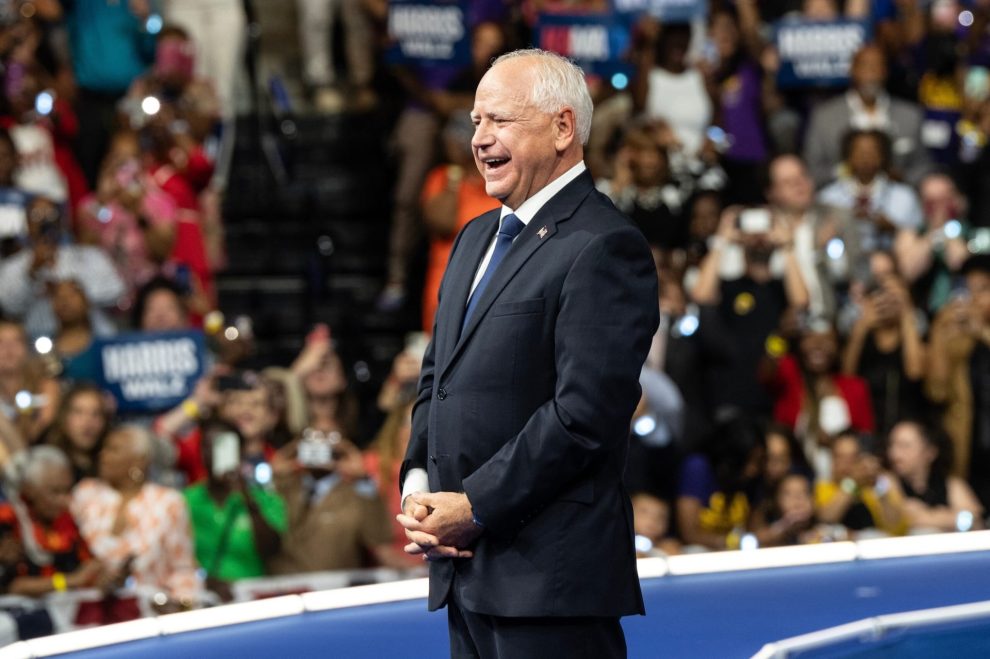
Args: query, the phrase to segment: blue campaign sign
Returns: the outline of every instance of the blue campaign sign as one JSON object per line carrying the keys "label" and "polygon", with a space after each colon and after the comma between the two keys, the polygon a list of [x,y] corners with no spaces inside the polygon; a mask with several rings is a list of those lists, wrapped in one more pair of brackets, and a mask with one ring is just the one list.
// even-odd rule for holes
{"label": "blue campaign sign", "polygon": [[870,24],[864,20],[841,20],[826,22],[785,19],[775,25],[775,44],[781,61],[776,83],[781,87],[820,87],[843,86],[849,83],[849,70],[852,57],[856,51],[870,39]]}
{"label": "blue campaign sign", "polygon": [[667,22],[689,22],[698,18],[704,18],[708,11],[708,0],[611,0],[613,10],[620,14],[648,14]]}
{"label": "blue campaign sign", "polygon": [[390,0],[388,11],[388,34],[392,44],[385,56],[391,62],[423,62],[442,63],[465,66],[470,64],[470,30],[468,24],[468,0]]}
{"label": "blue campaign sign", "polygon": [[197,381],[205,373],[206,351],[204,334],[200,331],[130,333],[96,340],[92,348],[95,358],[95,383],[115,395],[121,412],[157,412],[176,406],[191,393]]}
{"label": "blue campaign sign", "polygon": [[556,12],[540,14],[535,27],[533,41],[536,46],[566,56],[582,66],[587,73],[604,76],[616,73],[629,73],[631,68],[625,57],[630,45],[629,27],[614,14],[606,13],[568,13]]}

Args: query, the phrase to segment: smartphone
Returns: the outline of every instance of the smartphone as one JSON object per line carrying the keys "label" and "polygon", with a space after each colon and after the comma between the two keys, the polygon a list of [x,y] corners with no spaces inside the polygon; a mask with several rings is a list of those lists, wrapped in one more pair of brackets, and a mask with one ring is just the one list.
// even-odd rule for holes
{"label": "smartphone", "polygon": [[212,474],[218,478],[236,470],[240,467],[240,444],[238,436],[231,432],[223,432],[214,436],[212,443]]}
{"label": "smartphone", "polygon": [[757,234],[768,233],[771,228],[771,216],[769,210],[764,208],[750,208],[742,211],[739,216],[738,223],[740,231],[749,234]]}

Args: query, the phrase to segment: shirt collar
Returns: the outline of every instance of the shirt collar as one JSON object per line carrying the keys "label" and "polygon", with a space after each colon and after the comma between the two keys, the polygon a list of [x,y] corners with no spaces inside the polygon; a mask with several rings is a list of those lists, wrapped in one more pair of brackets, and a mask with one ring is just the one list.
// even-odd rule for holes
{"label": "shirt collar", "polygon": [[549,200],[586,170],[585,162],[581,161],[549,183],[543,188],[526,200],[515,210],[503,205],[501,209],[500,219],[510,214],[514,214],[526,226]]}
{"label": "shirt collar", "polygon": [[851,89],[845,94],[850,111],[850,127],[861,130],[877,129],[881,130],[886,129],[890,121],[889,113],[890,101],[889,97],[885,91],[880,91],[877,97],[875,107],[872,112],[868,110],[858,93]]}

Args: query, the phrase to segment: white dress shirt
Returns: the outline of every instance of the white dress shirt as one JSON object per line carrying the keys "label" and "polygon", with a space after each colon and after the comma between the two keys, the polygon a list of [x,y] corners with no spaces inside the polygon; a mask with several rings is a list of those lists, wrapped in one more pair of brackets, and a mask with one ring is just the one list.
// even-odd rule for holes
{"label": "white dress shirt", "polygon": [[[503,205],[501,209],[500,222],[506,215],[513,214],[526,226],[532,220],[548,201],[586,170],[585,163],[581,161],[552,181],[532,196],[526,200],[515,210]],[[409,470],[403,483],[402,495],[400,501],[404,502],[407,496],[416,492],[429,492],[428,474],[424,468],[414,468]],[[479,283],[491,260],[498,235],[492,237],[490,244],[478,268],[467,299],[463,301],[465,306]]]}

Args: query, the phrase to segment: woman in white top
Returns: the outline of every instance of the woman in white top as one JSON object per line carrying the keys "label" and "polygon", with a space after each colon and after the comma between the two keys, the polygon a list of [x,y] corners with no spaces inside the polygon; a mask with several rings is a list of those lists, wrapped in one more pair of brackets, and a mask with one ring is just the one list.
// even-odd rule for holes
{"label": "woman in white top", "polygon": [[670,128],[678,146],[685,156],[694,157],[701,151],[713,114],[712,104],[701,72],[687,62],[691,38],[691,27],[686,24],[664,25],[662,30],[656,21],[645,21],[641,25],[642,40],[639,45],[637,81],[634,90],[634,106],[650,119],[661,120]]}

